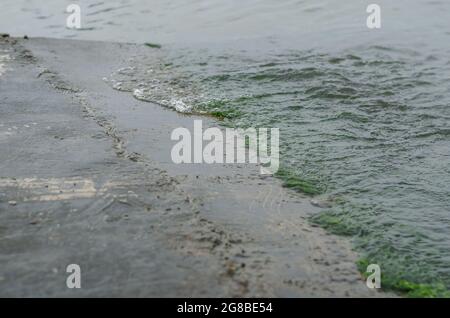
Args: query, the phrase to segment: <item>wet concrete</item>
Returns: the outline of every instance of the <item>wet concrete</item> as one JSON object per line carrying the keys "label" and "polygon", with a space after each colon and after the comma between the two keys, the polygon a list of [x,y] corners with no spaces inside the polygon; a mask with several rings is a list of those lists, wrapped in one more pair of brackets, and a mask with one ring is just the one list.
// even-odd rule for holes
{"label": "wet concrete", "polygon": [[[283,188],[277,179],[261,176],[256,165],[174,165],[170,159],[170,132],[177,127],[192,127],[197,116],[183,115],[157,105],[136,100],[129,94],[113,90],[103,79],[133,58],[153,52],[138,45],[62,40],[1,38],[0,53],[4,55],[0,88],[0,296],[78,297],[83,296],[165,297],[262,296],[306,297],[353,296],[369,297],[386,295],[368,289],[355,266],[356,257],[348,241],[328,234],[308,223],[307,216],[320,211],[308,198]],[[73,263],[81,266],[82,289],[66,288],[66,266]],[[211,119],[202,118],[205,126],[219,125]]]}

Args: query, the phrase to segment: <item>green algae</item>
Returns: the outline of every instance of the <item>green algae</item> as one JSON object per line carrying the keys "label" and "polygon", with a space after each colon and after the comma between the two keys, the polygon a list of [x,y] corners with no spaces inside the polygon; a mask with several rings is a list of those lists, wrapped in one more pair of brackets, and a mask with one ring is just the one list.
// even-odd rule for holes
{"label": "green algae", "polygon": [[155,48],[160,49],[162,46],[159,44],[147,42],[145,43],[144,44],[144,45],[151,48]]}
{"label": "green algae", "polygon": [[309,219],[311,223],[318,225],[326,230],[330,233],[342,236],[354,237],[354,245],[357,251],[364,256],[357,261],[357,267],[359,271],[365,279],[371,274],[366,272],[368,264],[378,264],[381,269],[381,286],[382,290],[394,292],[402,296],[417,298],[450,298],[450,292],[437,274],[434,280],[426,279],[422,274],[430,271],[429,264],[423,263],[418,263],[415,267],[406,269],[406,263],[414,262],[414,259],[401,257],[396,249],[387,244],[374,251],[364,253],[365,248],[370,242],[370,238],[367,234],[369,231],[351,217],[349,211],[340,213],[332,208],[314,215]]}
{"label": "green algae", "polygon": [[230,111],[223,110],[225,111],[212,111],[208,113],[210,115],[216,118],[221,120],[228,119],[236,118],[238,115],[238,113],[234,111],[230,110]]}
{"label": "green algae", "polygon": [[290,188],[299,192],[310,195],[317,195],[323,193],[324,189],[322,189],[318,182],[311,180],[304,179],[289,170],[284,168],[280,168],[275,175],[276,177],[280,178],[283,182],[283,187]]}
{"label": "green algae", "polygon": [[349,223],[347,218],[344,216],[331,213],[327,210],[326,212],[315,215],[310,219],[312,223],[316,224],[320,226],[328,231],[333,234],[344,236],[353,236],[359,234],[359,228],[353,224]]}
{"label": "green algae", "polygon": [[241,116],[242,114],[238,109],[230,106],[228,100],[215,99],[207,102],[196,105],[196,109],[203,111],[208,115],[220,120],[231,119],[235,119]]}
{"label": "green algae", "polygon": [[383,271],[383,263],[374,258],[370,259],[366,258],[362,258],[357,261],[357,266],[363,277],[367,279],[370,274],[366,270],[369,264],[376,264],[380,265],[381,271],[381,286],[382,290],[392,291],[398,293],[403,296],[414,298],[450,298],[450,292],[440,280],[430,283],[419,283],[393,275],[388,271]]}

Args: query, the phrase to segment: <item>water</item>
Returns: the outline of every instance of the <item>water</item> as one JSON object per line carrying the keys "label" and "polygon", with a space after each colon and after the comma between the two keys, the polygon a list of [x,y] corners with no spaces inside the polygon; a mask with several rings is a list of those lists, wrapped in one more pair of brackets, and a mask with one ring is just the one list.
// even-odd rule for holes
{"label": "water", "polygon": [[313,219],[334,232],[352,236],[361,257],[380,264],[385,276],[426,284],[441,283],[450,288],[450,3],[443,1],[376,1],[382,8],[382,29],[370,31],[366,26],[366,1],[255,1],[81,1],[83,30],[77,31],[65,29],[64,1],[48,1],[45,7],[34,1],[3,0],[0,16],[0,31],[20,35],[43,36],[143,43],[148,42],[163,44],[161,49],[149,48],[149,56],[131,57],[128,67],[116,71],[107,79],[114,88],[130,92],[138,99],[156,102],[183,112],[221,112],[224,125],[242,127],[280,127],[282,168],[291,176],[312,186],[320,199],[331,203],[332,207]]}
{"label": "water", "polygon": [[5,62],[8,62],[6,61],[10,60],[10,56],[7,54],[0,54],[0,76],[2,76],[5,72],[6,71]]}

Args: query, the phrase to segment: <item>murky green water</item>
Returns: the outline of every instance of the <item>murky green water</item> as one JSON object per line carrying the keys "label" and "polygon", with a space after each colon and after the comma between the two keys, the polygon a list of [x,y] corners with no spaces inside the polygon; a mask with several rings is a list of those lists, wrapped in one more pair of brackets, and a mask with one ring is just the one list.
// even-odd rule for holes
{"label": "murky green water", "polygon": [[[365,24],[365,2],[354,0],[343,4],[338,1],[288,1],[282,4],[270,1],[250,1],[236,10],[237,3],[191,1],[177,7],[174,0],[145,7],[143,2],[121,1],[114,10],[96,10],[92,30],[80,33],[55,27],[56,36],[81,38],[163,43],[162,49],[149,48],[149,55],[130,57],[129,67],[116,71],[110,78],[114,88],[132,92],[136,98],[156,102],[185,112],[196,111],[214,113],[223,119],[223,124],[241,127],[279,127],[281,132],[281,158],[284,174],[307,185],[321,200],[329,202],[332,207],[312,219],[333,232],[352,236],[360,256],[371,262],[380,264],[387,280],[393,279],[397,283],[401,279],[416,283],[441,284],[450,290],[450,4],[438,1],[381,1],[383,25],[381,30],[368,30]],[[115,23],[123,27],[108,29],[107,24]],[[147,24],[145,14],[153,17]]]}
{"label": "murky green water", "polygon": [[291,175],[312,185],[324,200],[329,201],[334,206],[315,220],[336,233],[354,236],[358,250],[366,257],[381,264],[389,272],[414,282],[429,283],[440,281],[450,286],[449,268],[450,244],[449,200],[450,190],[450,88],[449,84],[450,66],[448,60],[414,51],[374,46],[331,54],[314,51],[299,51],[256,59],[241,53],[219,55],[204,51],[200,53],[183,51],[179,56],[162,57],[161,62],[138,60],[130,69],[123,69],[112,76],[117,88],[133,91],[137,98],[157,102],[182,111],[205,111],[224,114],[223,124],[241,127],[279,127],[281,131],[281,162]]}

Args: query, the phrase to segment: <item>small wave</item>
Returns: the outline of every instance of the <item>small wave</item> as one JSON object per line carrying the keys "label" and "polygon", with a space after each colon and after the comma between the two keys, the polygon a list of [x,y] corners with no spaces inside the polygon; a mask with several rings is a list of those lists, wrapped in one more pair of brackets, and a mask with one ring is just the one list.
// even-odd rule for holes
{"label": "small wave", "polygon": [[171,108],[177,111],[178,112],[184,113],[188,113],[192,112],[192,106],[185,103],[182,99],[172,98],[168,100],[166,99],[160,99],[152,98],[150,94],[143,89],[136,89],[133,91],[133,95],[136,99],[144,101],[156,103],[163,106]]}

